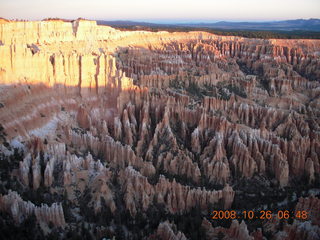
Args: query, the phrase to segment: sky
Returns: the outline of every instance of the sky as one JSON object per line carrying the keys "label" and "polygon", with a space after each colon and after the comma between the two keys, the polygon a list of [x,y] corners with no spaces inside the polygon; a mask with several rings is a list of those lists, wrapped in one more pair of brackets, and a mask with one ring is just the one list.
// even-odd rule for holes
{"label": "sky", "polygon": [[236,21],[259,21],[310,18],[320,18],[320,0],[0,0],[0,17],[11,19],[39,20],[50,17],[56,17],[70,19],[75,19],[79,17],[96,20],[127,20],[159,22],[193,22],[201,21],[206,22],[223,20]]}

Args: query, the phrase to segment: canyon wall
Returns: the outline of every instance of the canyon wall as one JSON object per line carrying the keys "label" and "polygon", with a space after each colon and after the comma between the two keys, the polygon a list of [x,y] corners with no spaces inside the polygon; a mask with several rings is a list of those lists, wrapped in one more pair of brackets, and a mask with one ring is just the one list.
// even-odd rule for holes
{"label": "canyon wall", "polygon": [[[215,227],[205,218],[212,209],[230,209],[243,206],[244,197],[254,198],[247,203],[259,202],[258,209],[267,204],[266,196],[275,191],[281,192],[289,188],[313,187],[319,182],[320,168],[320,40],[270,40],[220,36],[203,32],[174,32],[121,31],[105,26],[98,26],[95,21],[79,20],[72,21],[50,20],[36,22],[0,21],[0,158],[7,164],[0,172],[8,169],[8,179],[1,178],[3,193],[0,197],[0,210],[7,213],[18,224],[34,214],[38,222],[52,223],[57,227],[68,225],[72,230],[81,221],[93,227],[101,216],[110,220],[103,228],[113,237],[116,227],[127,234],[124,238],[138,239],[142,236],[164,239],[188,239],[191,235],[190,225],[203,228],[208,239],[223,234],[232,239],[262,239],[265,232],[258,229],[251,231],[246,222],[233,221],[229,228]],[[314,212],[306,224],[294,223],[279,231],[275,230],[278,223],[268,223],[262,228],[272,230],[270,234],[277,239],[293,236],[297,239],[306,232],[301,226],[312,228],[314,234],[318,233],[319,219],[315,213],[319,208],[318,198],[300,198],[295,211],[306,210]],[[38,193],[51,198],[52,205],[38,206],[21,198]],[[197,216],[197,223],[177,224],[188,216]],[[137,225],[142,226],[138,235]],[[160,221],[153,222],[150,216]]]}

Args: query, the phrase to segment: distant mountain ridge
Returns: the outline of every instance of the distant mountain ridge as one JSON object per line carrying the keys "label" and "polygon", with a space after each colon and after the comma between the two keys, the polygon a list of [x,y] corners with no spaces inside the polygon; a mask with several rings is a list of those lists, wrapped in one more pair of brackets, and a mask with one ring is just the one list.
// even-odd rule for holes
{"label": "distant mountain ridge", "polygon": [[178,24],[181,26],[199,27],[203,27],[221,29],[245,30],[263,30],[286,31],[302,30],[307,31],[320,31],[320,19],[298,19],[294,20],[275,21],[263,22],[234,22],[222,21],[215,23],[206,23],[184,24]]}
{"label": "distant mountain ridge", "polygon": [[97,23],[101,25],[120,26],[126,27],[133,26],[155,27],[168,26],[184,27],[203,28],[217,29],[230,30],[247,30],[282,31],[315,31],[320,32],[320,19],[310,18],[312,19],[301,19],[289,20],[277,21],[255,22],[238,22],[222,21],[214,23],[177,23],[165,24],[144,22],[126,21],[108,21],[98,20]]}

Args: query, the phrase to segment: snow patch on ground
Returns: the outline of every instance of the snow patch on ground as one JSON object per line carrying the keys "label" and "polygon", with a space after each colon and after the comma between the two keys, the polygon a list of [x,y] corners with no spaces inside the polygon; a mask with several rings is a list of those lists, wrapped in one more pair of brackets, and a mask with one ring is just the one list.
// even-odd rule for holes
{"label": "snow patch on ground", "polygon": [[6,147],[1,144],[0,147],[0,152],[4,154],[5,156],[9,156],[12,155],[12,151],[8,150]]}
{"label": "snow patch on ground", "polygon": [[42,138],[43,138],[48,135],[55,132],[56,128],[57,128],[57,124],[59,120],[58,119],[55,115],[48,123],[40,128],[39,128],[29,131],[29,135],[31,136],[32,135]]}
{"label": "snow patch on ground", "polygon": [[55,135],[55,133],[57,126],[58,122],[60,122],[67,121],[68,117],[66,113],[60,113],[56,115],[55,115],[49,122],[40,128],[34,129],[28,132],[31,137],[33,135],[43,139],[44,138],[49,135]]}
{"label": "snow patch on ground", "polygon": [[14,154],[14,149],[16,149],[20,150],[25,151],[25,147],[23,143],[22,144],[22,139],[19,135],[18,137],[13,138],[9,144],[11,145],[7,147],[5,147],[2,143],[0,146],[0,152],[4,154],[6,156],[12,156],[10,155]]}
{"label": "snow patch on ground", "polygon": [[320,188],[312,188],[314,189],[310,189],[308,192],[309,195],[311,195],[315,196],[319,194],[320,194]]}
{"label": "snow patch on ground", "polygon": [[21,138],[19,137],[15,137],[17,138],[12,139],[10,144],[13,148],[24,149],[24,146],[21,142]]}

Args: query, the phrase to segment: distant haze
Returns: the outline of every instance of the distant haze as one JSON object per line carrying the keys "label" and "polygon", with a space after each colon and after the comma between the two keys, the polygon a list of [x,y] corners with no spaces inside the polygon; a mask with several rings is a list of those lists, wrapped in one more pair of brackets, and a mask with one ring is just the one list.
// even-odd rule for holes
{"label": "distant haze", "polygon": [[80,17],[91,19],[97,19],[114,20],[118,19],[160,22],[176,22],[209,21],[226,20],[241,21],[245,20],[252,21],[278,20],[304,18],[320,18],[320,0],[217,0],[140,0],[56,0],[52,1],[42,0],[0,0],[0,17],[11,19],[17,19],[39,20],[44,18],[53,17],[72,19]]}

